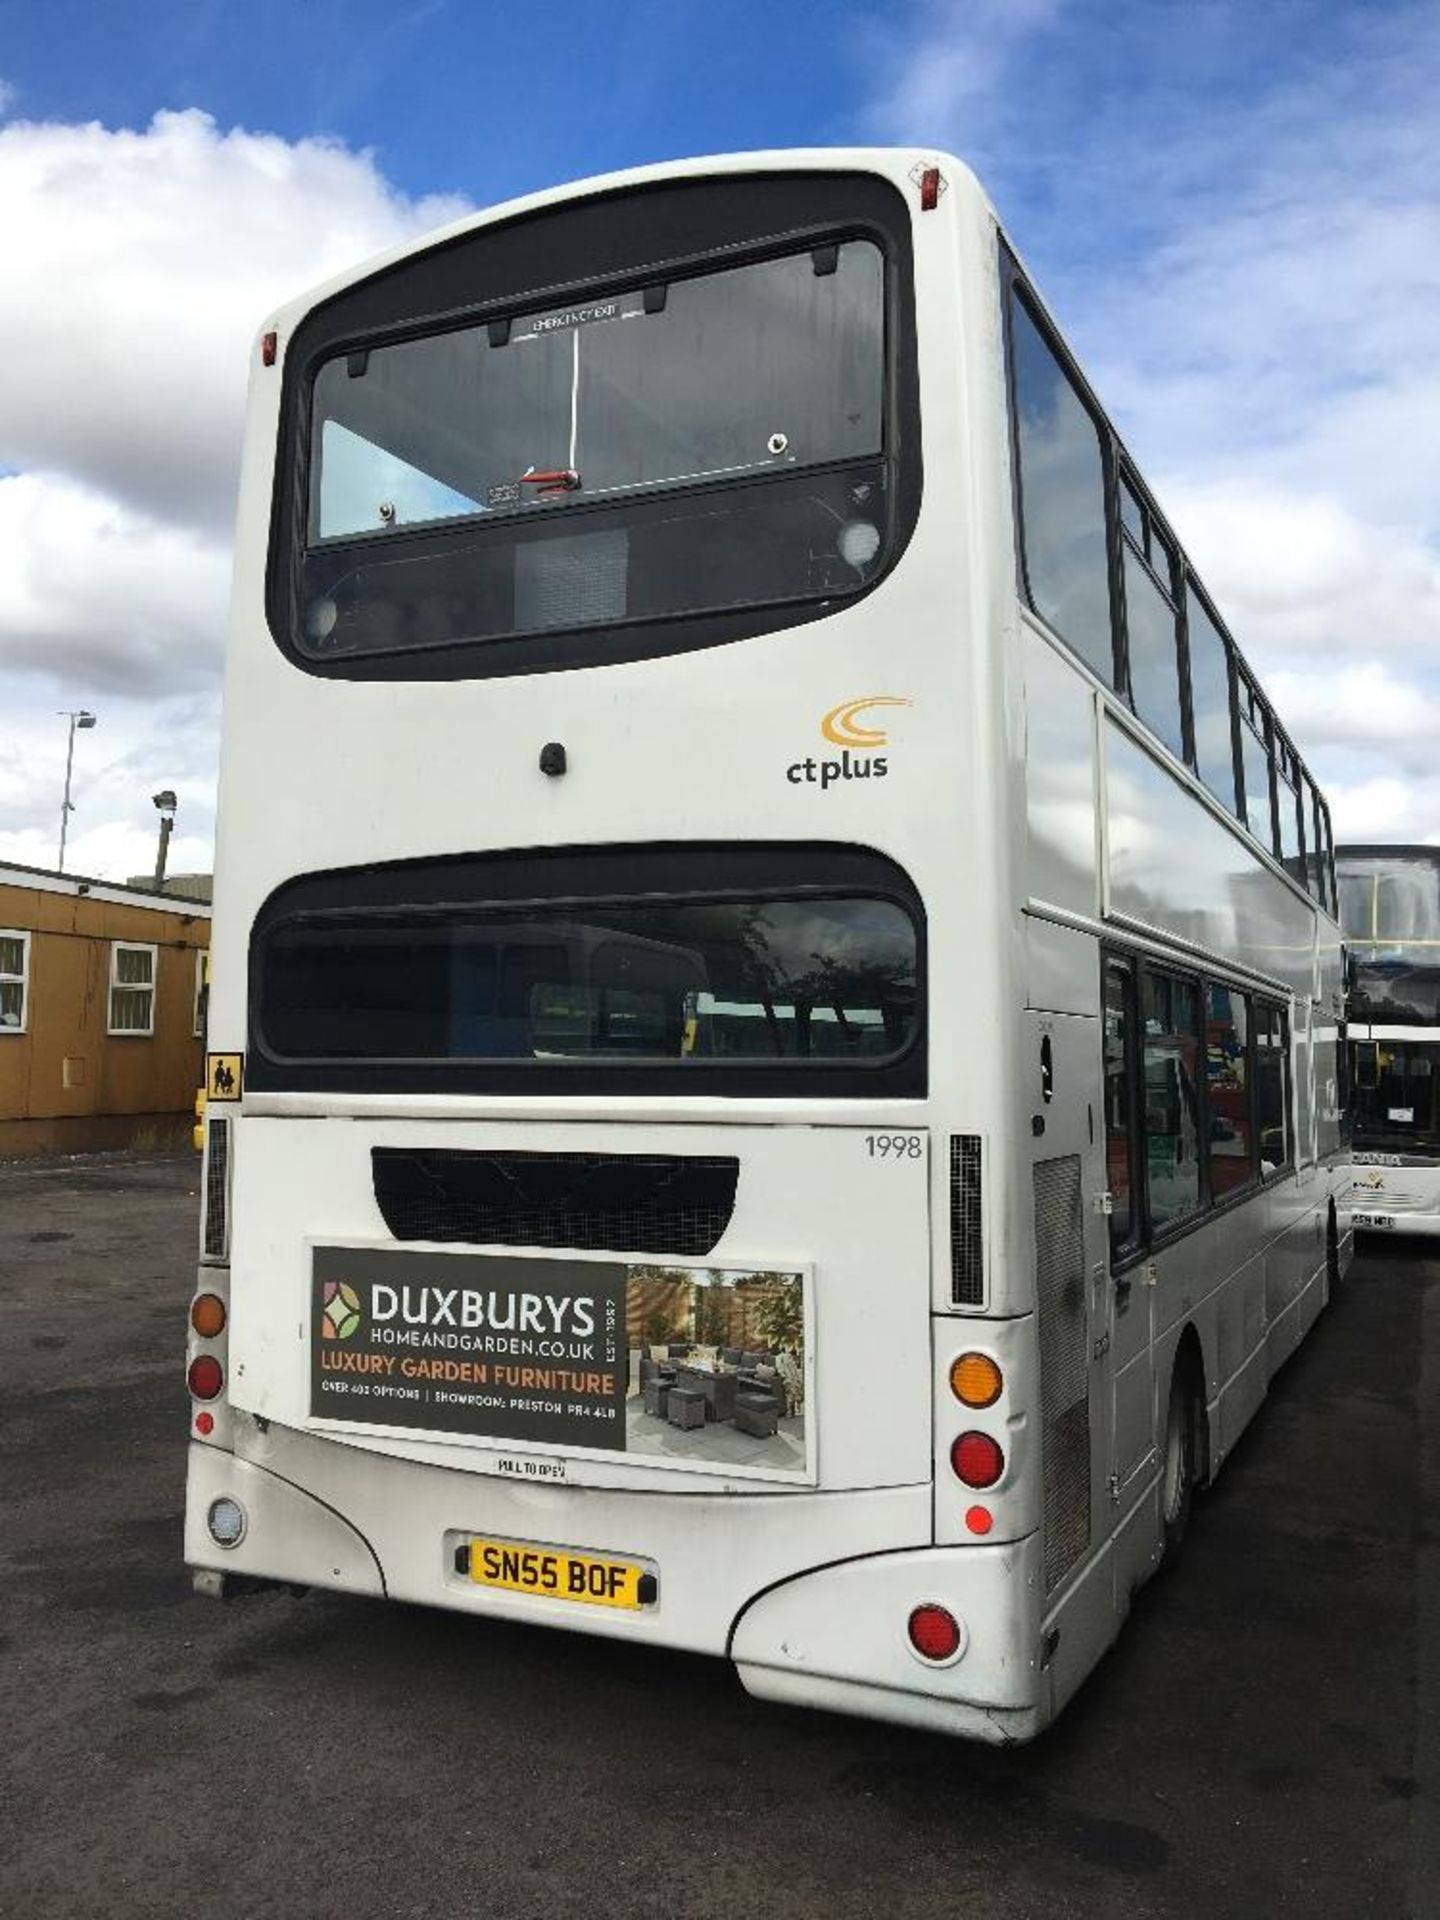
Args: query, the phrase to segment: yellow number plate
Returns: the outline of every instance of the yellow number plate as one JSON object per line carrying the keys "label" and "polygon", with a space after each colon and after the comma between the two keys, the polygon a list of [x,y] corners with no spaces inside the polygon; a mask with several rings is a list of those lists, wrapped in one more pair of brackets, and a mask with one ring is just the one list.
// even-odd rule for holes
{"label": "yellow number plate", "polygon": [[[623,1562],[506,1541],[477,1538],[470,1542],[469,1579],[484,1587],[629,1610],[639,1610],[653,1599],[653,1580],[642,1568]],[[642,1597],[641,1581],[648,1583]]]}

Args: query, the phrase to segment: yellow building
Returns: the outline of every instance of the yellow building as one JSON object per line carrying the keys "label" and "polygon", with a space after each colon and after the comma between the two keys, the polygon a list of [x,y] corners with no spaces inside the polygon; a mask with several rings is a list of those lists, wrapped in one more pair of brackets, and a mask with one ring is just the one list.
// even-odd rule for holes
{"label": "yellow building", "polygon": [[85,1151],[117,1147],[180,1145],[189,1139],[194,1097],[203,1073],[203,985],[210,924],[210,905],[61,873],[0,863],[0,1155]]}

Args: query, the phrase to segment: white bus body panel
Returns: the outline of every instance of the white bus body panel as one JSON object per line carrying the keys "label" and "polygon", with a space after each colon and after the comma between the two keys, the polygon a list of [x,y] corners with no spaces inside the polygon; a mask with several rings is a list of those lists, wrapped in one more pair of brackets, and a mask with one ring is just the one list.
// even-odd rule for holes
{"label": "white bus body panel", "polygon": [[[930,1465],[927,1165],[925,1155],[883,1160],[870,1153],[865,1128],[687,1128],[683,1152],[738,1156],[740,1165],[734,1216],[718,1244],[702,1257],[677,1264],[798,1269],[808,1273],[816,1402],[806,1409],[821,1487],[849,1489],[929,1483]],[[563,1454],[571,1483],[653,1490],[676,1477],[672,1465],[628,1461],[565,1447],[346,1423],[344,1431],[310,1416],[310,1254],[313,1244],[406,1245],[390,1238],[373,1196],[371,1147],[645,1154],[677,1151],[674,1128],[379,1122],[368,1124],[246,1118],[237,1130],[230,1350],[232,1404],[288,1428],[323,1432],[342,1445],[456,1470],[494,1473],[498,1456],[529,1452]],[[744,1485],[743,1477],[684,1470],[685,1484]],[[555,1249],[506,1246],[490,1250],[507,1258],[554,1259]],[[624,1254],[565,1251],[563,1258],[616,1263]],[[636,1262],[663,1261],[664,1255],[635,1253]],[[429,1252],[463,1250],[426,1243]]]}

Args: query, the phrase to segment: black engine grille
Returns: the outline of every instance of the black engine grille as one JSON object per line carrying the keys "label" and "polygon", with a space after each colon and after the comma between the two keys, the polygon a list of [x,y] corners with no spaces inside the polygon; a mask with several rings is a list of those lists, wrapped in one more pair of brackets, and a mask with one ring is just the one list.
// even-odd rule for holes
{"label": "black engine grille", "polygon": [[373,1191],[385,1224],[396,1239],[656,1253],[693,1257],[710,1252],[724,1234],[733,1212],[739,1163],[735,1157],[506,1151],[481,1151],[372,1148]]}

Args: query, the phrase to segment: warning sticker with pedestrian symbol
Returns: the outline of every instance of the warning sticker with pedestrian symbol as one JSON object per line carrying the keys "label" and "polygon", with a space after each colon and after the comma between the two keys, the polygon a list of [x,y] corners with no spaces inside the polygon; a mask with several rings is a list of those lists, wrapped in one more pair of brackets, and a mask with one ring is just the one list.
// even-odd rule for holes
{"label": "warning sticker with pedestrian symbol", "polygon": [[209,1101],[238,1101],[241,1097],[243,1076],[242,1055],[238,1053],[212,1053],[207,1055],[206,1093]]}

